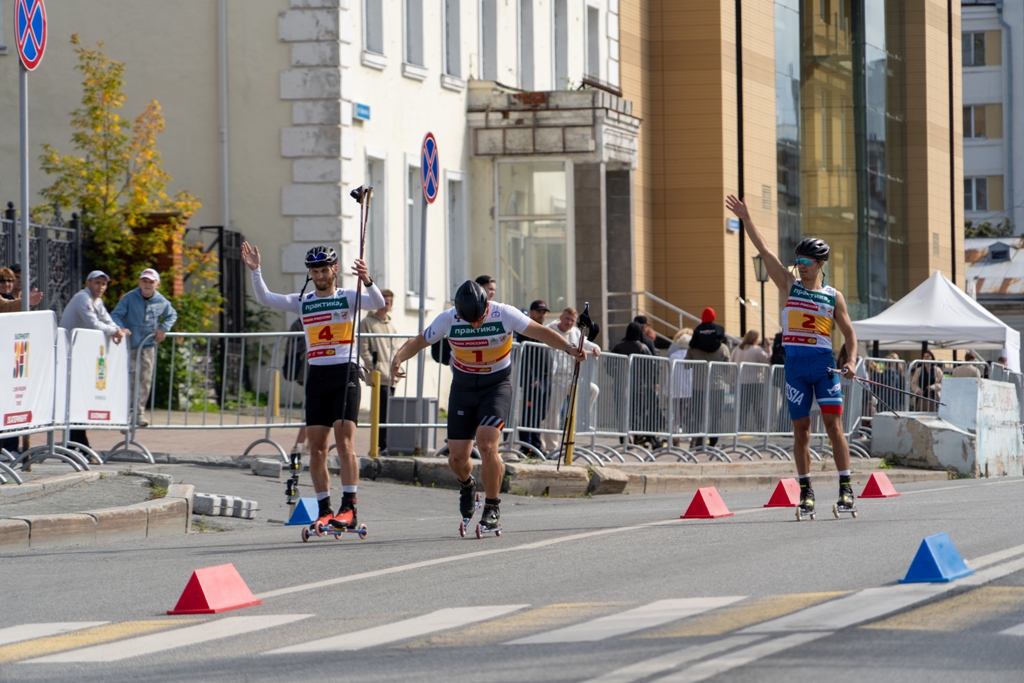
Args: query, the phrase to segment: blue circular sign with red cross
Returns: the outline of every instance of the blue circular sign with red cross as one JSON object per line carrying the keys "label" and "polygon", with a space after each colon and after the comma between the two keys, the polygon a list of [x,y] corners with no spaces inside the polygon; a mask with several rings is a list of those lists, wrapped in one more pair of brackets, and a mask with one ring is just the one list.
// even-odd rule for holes
{"label": "blue circular sign with red cross", "polygon": [[45,50],[47,39],[47,20],[43,0],[16,0],[15,7],[15,21],[17,49],[21,60],[26,69],[30,71],[35,69],[41,61]]}
{"label": "blue circular sign with red cross", "polygon": [[428,132],[423,141],[421,153],[421,171],[424,197],[428,203],[433,203],[437,197],[439,186],[439,158],[436,140],[432,133]]}

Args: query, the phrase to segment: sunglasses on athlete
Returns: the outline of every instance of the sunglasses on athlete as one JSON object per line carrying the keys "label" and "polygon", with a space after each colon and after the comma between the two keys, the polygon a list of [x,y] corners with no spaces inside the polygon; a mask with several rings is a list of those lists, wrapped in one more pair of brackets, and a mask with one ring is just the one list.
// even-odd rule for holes
{"label": "sunglasses on athlete", "polygon": [[795,260],[795,265],[808,267],[812,266],[816,263],[815,259],[804,257],[797,257]]}

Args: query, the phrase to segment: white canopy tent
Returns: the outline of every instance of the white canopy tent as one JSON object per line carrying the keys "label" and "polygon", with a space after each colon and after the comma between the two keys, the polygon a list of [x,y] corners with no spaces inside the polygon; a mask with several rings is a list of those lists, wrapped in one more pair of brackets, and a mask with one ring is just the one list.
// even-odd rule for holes
{"label": "white canopy tent", "polygon": [[859,341],[878,341],[880,346],[891,349],[916,349],[924,342],[936,348],[957,349],[1001,349],[1010,370],[1020,372],[1020,333],[1008,326],[962,291],[939,271],[935,271],[928,279],[882,313],[874,317],[852,322]]}

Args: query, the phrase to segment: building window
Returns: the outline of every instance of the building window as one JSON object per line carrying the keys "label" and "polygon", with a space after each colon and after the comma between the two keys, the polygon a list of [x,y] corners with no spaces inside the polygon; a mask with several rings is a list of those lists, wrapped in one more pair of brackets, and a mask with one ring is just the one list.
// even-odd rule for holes
{"label": "building window", "polygon": [[423,50],[423,0],[405,0],[405,63],[424,67]]}
{"label": "building window", "polygon": [[575,275],[570,258],[568,239],[568,174],[565,162],[497,162],[498,186],[497,190],[499,237],[498,271],[499,295],[501,301],[524,308],[533,300],[542,299],[555,311],[570,305],[571,288]]}
{"label": "building window", "polygon": [[534,0],[520,0],[520,87],[526,90],[531,90],[535,89],[534,66]]}
{"label": "building window", "polygon": [[469,242],[466,225],[465,183],[461,174],[449,174],[447,185],[447,210],[448,240],[449,292],[452,296],[456,288],[463,282],[469,278],[468,261],[468,246]]}
{"label": "building window", "polygon": [[365,34],[365,51],[384,55],[383,24],[383,0],[364,0]]}
{"label": "building window", "polygon": [[964,211],[988,211],[988,187],[987,178],[981,177],[977,178],[964,178],[965,196]]}
{"label": "building window", "polygon": [[982,66],[986,65],[985,52],[986,43],[985,38],[985,33],[981,32],[975,33],[962,33],[962,66]]}
{"label": "building window", "polygon": [[498,56],[497,44],[498,40],[497,13],[497,0],[481,0],[481,10],[480,14],[481,28],[480,34],[482,67],[481,74],[483,80],[498,81],[498,76],[497,60]]}
{"label": "building window", "polygon": [[586,53],[587,75],[596,79],[600,79],[600,16],[599,8],[586,6]]}
{"label": "building window", "polygon": [[984,105],[977,106],[965,106],[963,109],[963,129],[965,138],[986,138],[986,109]]}
{"label": "building window", "polygon": [[553,89],[567,89],[571,84],[568,69],[568,7],[567,0],[555,0],[553,5],[554,17],[554,72],[555,80]]}
{"label": "building window", "polygon": [[460,0],[445,0],[445,73],[461,79],[461,32],[460,27],[461,15]]}
{"label": "building window", "polygon": [[388,278],[387,258],[388,250],[386,211],[386,185],[385,156],[383,152],[372,154],[368,150],[366,175],[373,190],[367,227],[367,240],[366,249],[368,265],[372,279],[381,283],[382,288],[387,286]]}
{"label": "building window", "polygon": [[408,165],[407,170],[406,218],[407,233],[406,237],[407,253],[407,292],[413,296],[419,296],[420,269],[420,228],[419,224],[420,204],[423,200],[422,193],[422,186],[419,167]]}

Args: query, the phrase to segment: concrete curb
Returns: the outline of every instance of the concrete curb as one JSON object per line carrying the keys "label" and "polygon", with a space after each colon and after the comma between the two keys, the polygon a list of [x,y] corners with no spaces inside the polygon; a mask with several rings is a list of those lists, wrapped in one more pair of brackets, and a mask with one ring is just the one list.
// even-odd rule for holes
{"label": "concrete curb", "polygon": [[0,520],[0,550],[31,549],[87,544],[110,540],[137,539],[185,534],[189,530],[194,492],[194,485],[171,484],[165,497],[131,505],[70,514],[48,515],[27,515]]}
{"label": "concrete curb", "polygon": [[96,480],[101,477],[102,473],[97,471],[85,471],[38,479],[30,481],[20,485],[12,484],[0,486],[0,503],[7,503],[28,500],[44,494],[66,489],[84,482]]}

